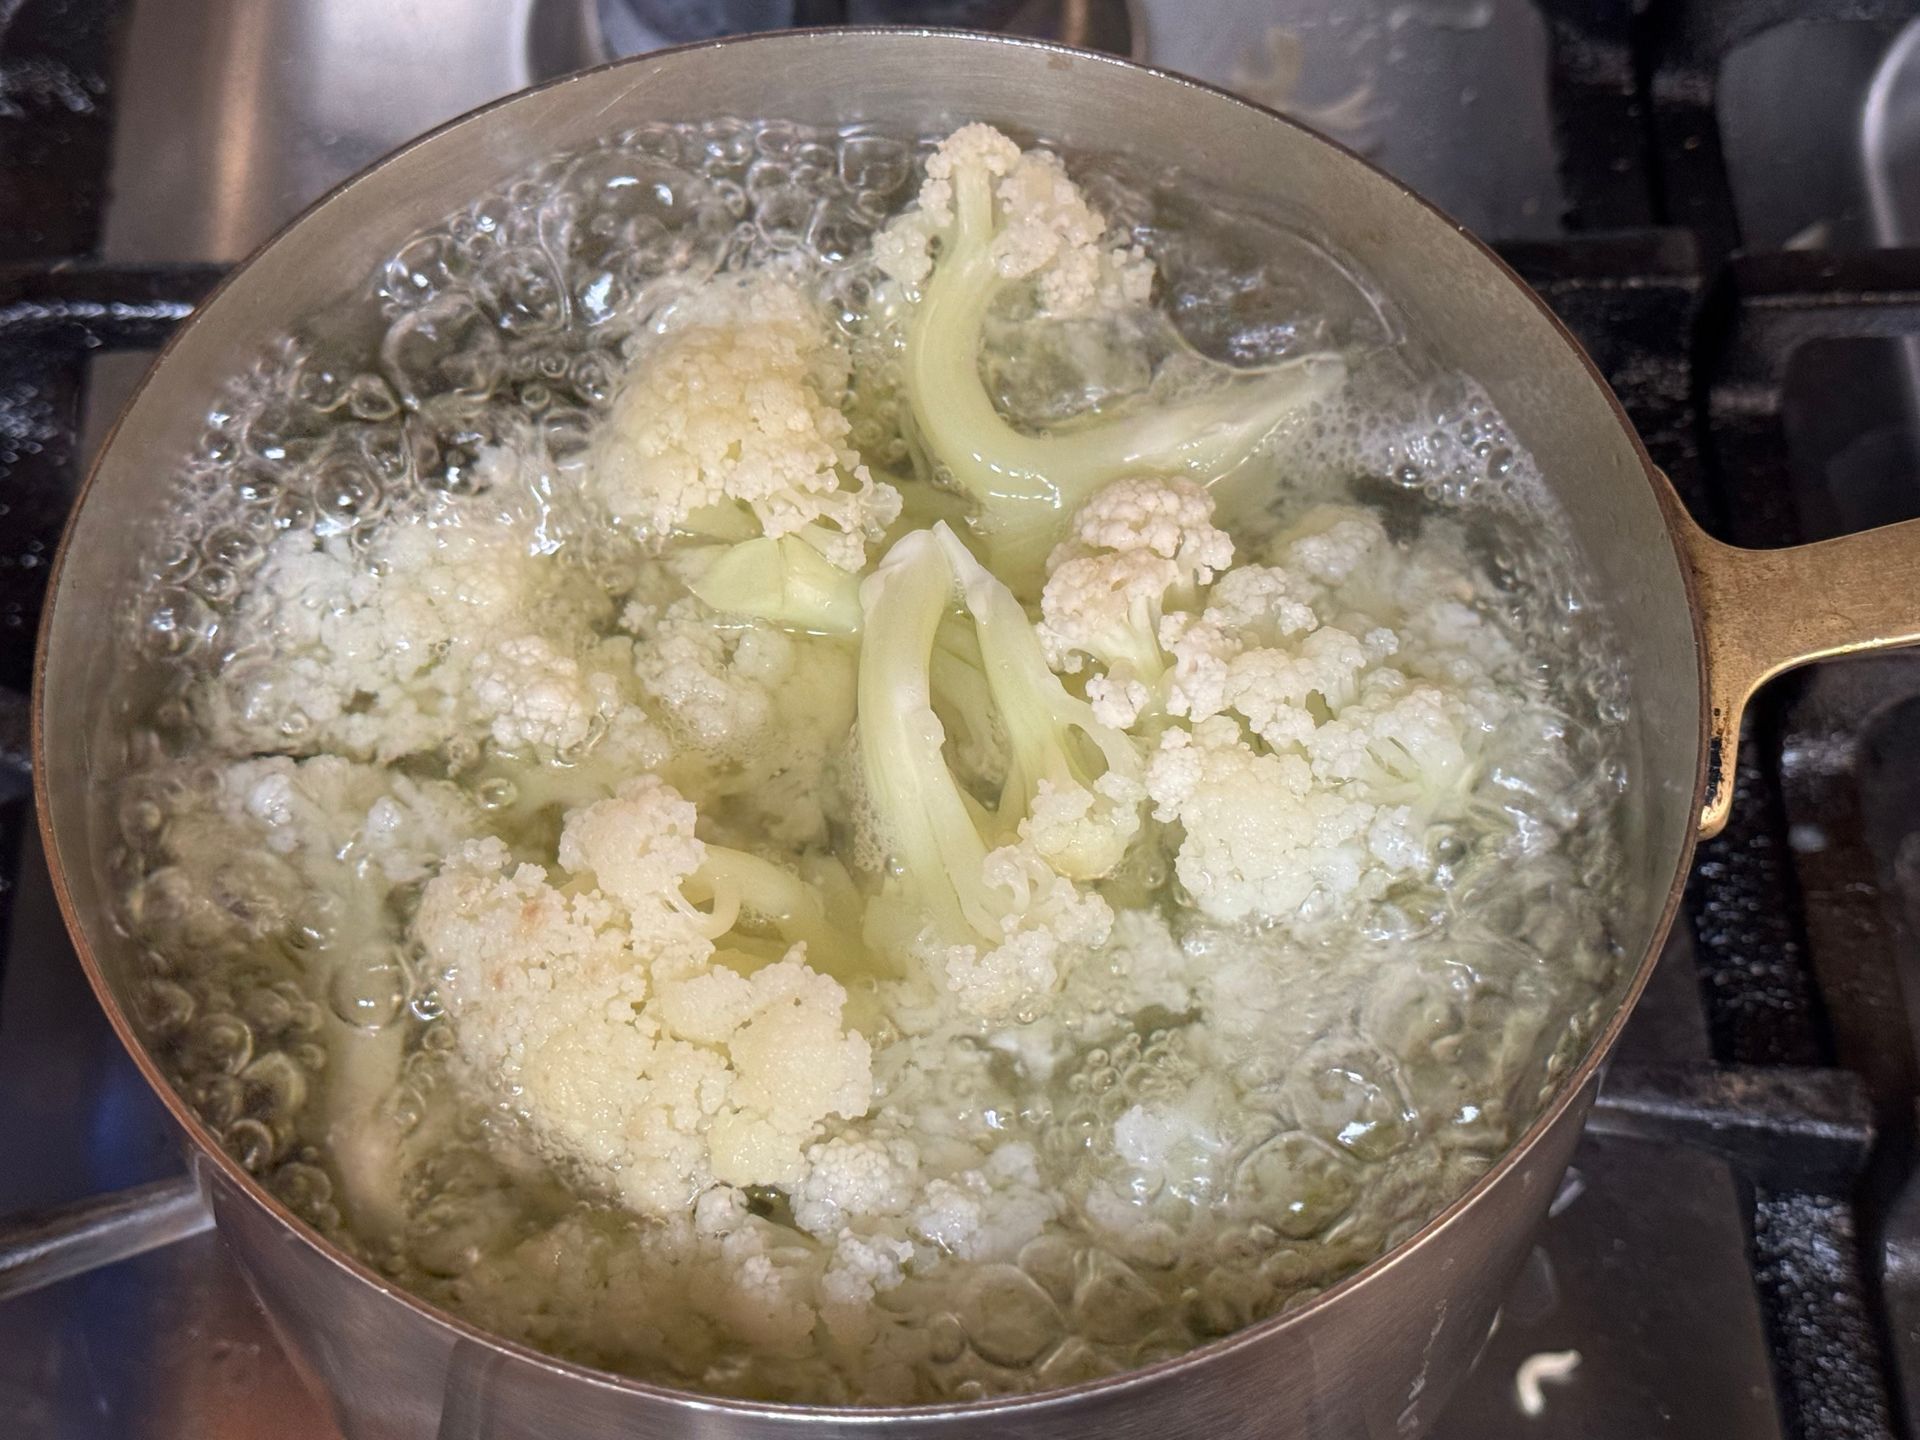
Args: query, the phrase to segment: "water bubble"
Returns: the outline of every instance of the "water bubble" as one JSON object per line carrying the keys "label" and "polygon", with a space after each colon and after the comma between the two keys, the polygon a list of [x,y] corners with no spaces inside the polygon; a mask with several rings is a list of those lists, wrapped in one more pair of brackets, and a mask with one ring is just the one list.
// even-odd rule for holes
{"label": "water bubble", "polygon": [[398,1016],[406,1000],[408,988],[405,972],[395,953],[388,949],[380,949],[343,959],[336,968],[328,989],[329,1005],[335,1015],[345,1023],[369,1032],[375,1032],[392,1023]]}
{"label": "water bubble", "polygon": [[338,409],[345,403],[351,374],[318,357],[306,357],[298,363],[292,378],[291,391],[296,400],[312,410],[324,413]]}
{"label": "water bubble", "polygon": [[745,184],[749,194],[758,196],[765,192],[789,188],[793,183],[793,173],[788,166],[773,161],[761,160],[750,166],[746,175]]}
{"label": "water bubble", "polygon": [[247,1065],[253,1054],[253,1035],[248,1026],[235,1015],[223,1013],[205,1014],[192,1022],[181,1043],[180,1054],[184,1068],[191,1073],[221,1072],[235,1076]]}
{"label": "water bubble", "polygon": [[620,137],[617,150],[630,150],[639,156],[671,162],[680,162],[687,148],[679,127],[663,124],[650,124],[627,132]]}
{"label": "water bubble", "polygon": [[512,806],[518,797],[518,789],[510,779],[495,776],[482,781],[476,788],[475,797],[484,810],[500,810]]}
{"label": "water bubble", "polygon": [[1011,1265],[988,1265],[977,1270],[968,1280],[957,1315],[976,1352],[993,1363],[1016,1367],[1030,1363],[1057,1343],[1064,1335],[1064,1322],[1052,1299],[1034,1280]]}
{"label": "water bubble", "polygon": [[174,1060],[181,1073],[189,1078],[188,1097],[195,1111],[205,1124],[216,1131],[223,1130],[239,1118],[243,1106],[244,1088],[235,1077],[224,1074],[195,1074],[188,1066],[188,1057],[178,1054]]}
{"label": "water bubble", "polygon": [[329,1176],[318,1165],[302,1162],[293,1162],[277,1167],[270,1181],[269,1188],[291,1211],[312,1223],[316,1214],[331,1201],[334,1187]]}
{"label": "water bubble", "polygon": [[147,652],[159,658],[177,657],[184,654],[206,639],[214,623],[213,614],[201,597],[187,590],[164,589],[155,593],[148,602],[142,637]]}
{"label": "water bubble", "polygon": [[246,1090],[245,1106],[248,1114],[274,1124],[288,1124],[299,1112],[307,1097],[307,1077],[291,1056],[281,1052],[273,1052],[254,1059],[240,1075]]}
{"label": "water bubble", "polygon": [[240,1008],[245,1019],[256,1035],[272,1036],[286,1030],[292,1022],[295,1012],[295,1001],[282,992],[271,988],[253,990],[243,1000]]}
{"label": "water bubble", "polygon": [[1073,1309],[1077,1333],[1096,1341],[1115,1345],[1136,1343],[1145,1337],[1159,1321],[1161,1304],[1153,1289],[1121,1259],[1098,1251],[1089,1251],[1081,1257],[1081,1274],[1076,1290]]}
{"label": "water bubble", "polygon": [[391,299],[407,305],[430,303],[445,290],[460,285],[471,267],[461,249],[448,236],[428,235],[410,242],[400,250],[385,268],[383,293]]}
{"label": "water bubble", "polygon": [[488,266],[481,279],[491,292],[500,327],[515,336],[546,334],[558,329],[568,318],[568,290],[558,278],[544,252],[530,248],[504,252]]}
{"label": "water bubble", "polygon": [[707,122],[699,128],[706,173],[711,174],[725,173],[746,164],[755,151],[754,127],[740,120],[724,119]]}
{"label": "water bubble", "polygon": [[907,146],[896,140],[881,136],[857,135],[844,138],[838,147],[837,167],[841,183],[850,190],[867,192],[883,200],[891,198],[905,183],[911,171],[911,152]]}
{"label": "water bubble", "polygon": [[356,376],[349,382],[346,392],[346,405],[350,414],[361,421],[378,422],[392,419],[400,412],[399,400],[385,379],[372,373],[363,373]]}
{"label": "water bubble", "polygon": [[407,405],[416,406],[429,396],[450,395],[483,400],[497,385],[502,367],[500,335],[489,316],[468,296],[455,294],[439,298],[402,315],[389,329],[381,344],[382,370]]}
{"label": "water bubble", "polygon": [[1348,1210],[1359,1186],[1353,1163],[1335,1147],[1311,1136],[1297,1133],[1275,1137],[1248,1155],[1235,1170],[1233,1193],[1242,1204],[1255,1206],[1282,1233],[1299,1240],[1317,1235]]}
{"label": "water bubble", "polygon": [[1040,1384],[1048,1388],[1059,1388],[1097,1381],[1115,1373],[1122,1367],[1100,1353],[1084,1339],[1073,1337],[1063,1342],[1040,1365],[1035,1373]]}
{"label": "water bubble", "polygon": [[170,1036],[190,1022],[195,1012],[195,1002],[190,992],[181,985],[162,979],[150,979],[136,990],[136,1016],[149,1033],[158,1038]]}
{"label": "water bubble", "polygon": [[1071,1303],[1075,1287],[1075,1249],[1065,1238],[1057,1235],[1042,1235],[1029,1242],[1018,1254],[1019,1267],[1060,1304]]}
{"label": "water bubble", "polygon": [[275,1136],[269,1128],[258,1120],[243,1118],[228,1125],[222,1134],[223,1145],[249,1173],[259,1174],[271,1163],[277,1147]]}
{"label": "water bubble", "polygon": [[965,1354],[968,1342],[966,1329],[958,1317],[952,1314],[941,1314],[932,1318],[927,1327],[927,1342],[929,1358],[936,1363],[951,1363]]}

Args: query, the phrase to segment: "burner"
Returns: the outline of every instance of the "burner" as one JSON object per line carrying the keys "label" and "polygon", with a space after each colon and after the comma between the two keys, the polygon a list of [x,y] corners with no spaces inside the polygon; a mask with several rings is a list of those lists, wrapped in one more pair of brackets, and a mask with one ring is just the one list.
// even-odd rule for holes
{"label": "burner", "polygon": [[[157,344],[231,263],[326,186],[426,127],[506,91],[615,54],[771,26],[837,23],[967,24],[1054,36],[1191,70],[1321,124],[1481,228],[1581,338],[1696,517],[1728,541],[1779,546],[1920,513],[1913,417],[1920,408],[1920,251],[1910,251],[1914,96],[1912,0],[1674,0],[1638,7],[1588,0],[1273,0],[1194,7],[1163,0],[989,0],[886,4],[873,0],[526,0],[521,5],[436,7],[433,69],[394,83],[391,57],[423,54],[415,8],[365,0],[0,1],[0,923],[0,1216],[176,1179],[180,1158],[164,1115],[112,1038],[72,959],[32,828],[24,749],[25,693],[46,568],[86,453]],[[1920,655],[1817,668],[1764,694],[1742,747],[1734,825],[1701,849],[1681,923],[1622,1042],[1567,1183],[1475,1371],[1435,1432],[1445,1440],[1578,1436],[1890,1437],[1920,1365],[1920,1185],[1911,1178],[1920,989],[1904,989],[1920,933]],[[0,1393],[11,1436],[332,1437],[325,1413],[300,1385],[213,1236],[202,1234],[0,1304]],[[159,1240],[177,1184],[144,1195]]]}

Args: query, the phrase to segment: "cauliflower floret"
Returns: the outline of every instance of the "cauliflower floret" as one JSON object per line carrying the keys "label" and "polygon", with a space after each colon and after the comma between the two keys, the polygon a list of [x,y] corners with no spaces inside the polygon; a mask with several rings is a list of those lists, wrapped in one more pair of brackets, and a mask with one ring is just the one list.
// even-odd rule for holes
{"label": "cauliflower floret", "polygon": [[883,1236],[864,1237],[844,1230],[835,1243],[832,1260],[821,1282],[822,1310],[829,1329],[843,1342],[865,1344],[878,1327],[870,1308],[877,1293],[895,1288],[905,1279],[905,1267],[913,1260],[914,1248],[910,1241]]}
{"label": "cauliflower floret", "polygon": [[994,1021],[1012,1016],[1057,992],[1070,959],[1104,945],[1112,929],[1113,912],[1104,899],[1081,889],[1053,869],[1027,842],[990,851],[982,865],[981,885],[1012,900],[1000,914],[1001,937],[997,944],[926,944],[920,953],[924,961],[965,1013]]}
{"label": "cauliflower floret", "polygon": [[[590,1172],[629,1206],[654,1215],[683,1211],[711,1183],[795,1185],[806,1174],[805,1149],[826,1119],[864,1114],[872,1092],[867,1040],[842,1025],[845,990],[804,963],[802,946],[746,977],[713,969],[714,939],[729,927],[740,902],[706,872],[718,861],[753,859],[709,851],[693,834],[694,808],[651,775],[566,818],[558,851],[568,882],[558,887],[538,865],[517,865],[498,838],[473,841],[458,849],[423,894],[413,932],[440,979],[461,1057],[520,1112],[539,1141]],[[697,909],[685,892],[700,885],[715,892],[713,912]]]}
{"label": "cauliflower floret", "polygon": [[752,976],[752,1003],[746,1018],[725,1042],[735,1073],[726,1109],[714,1120],[709,1140],[714,1175],[723,1182],[797,1185],[805,1173],[805,1160],[794,1137],[810,1139],[825,1116],[858,1117],[866,1112],[872,1093],[870,1050],[866,1039],[843,1028],[842,1011],[847,994],[834,979],[810,970],[800,958],[789,958],[759,970]]}
{"label": "cauliflower floret", "polygon": [[902,1214],[909,1206],[918,1184],[919,1159],[916,1147],[908,1139],[851,1138],[838,1136],[810,1147],[807,1153],[808,1171],[791,1198],[795,1221],[802,1229],[823,1239],[841,1232],[849,1219],[864,1219]]}
{"label": "cauliflower floret", "polygon": [[958,1172],[950,1179],[933,1179],[925,1188],[922,1201],[908,1219],[911,1234],[941,1251],[979,1263],[1010,1261],[1060,1213],[1061,1201],[1042,1181],[1033,1147],[1021,1142],[1008,1142],[996,1147],[981,1167]]}
{"label": "cauliflower floret", "polygon": [[368,862],[391,884],[408,883],[428,873],[450,849],[474,829],[479,815],[473,803],[452,784],[415,779],[332,756],[317,756],[298,762],[286,757],[267,757],[233,764],[222,776],[223,801],[228,813],[242,812],[262,827],[261,839],[268,850],[309,863],[324,861]]}
{"label": "cauliflower floret", "polygon": [[1204,486],[1178,477],[1136,477],[1115,482],[1094,494],[1071,519],[1067,538],[1050,559],[1050,570],[1066,559],[1101,552],[1146,552],[1175,563],[1182,581],[1203,586],[1233,563],[1232,537],[1212,524],[1214,501]]}
{"label": "cauliflower floret", "polygon": [[1389,865],[1406,857],[1396,850],[1387,859],[1370,853],[1366,837],[1377,812],[1374,805],[1316,785],[1305,757],[1256,752],[1231,716],[1215,716],[1189,730],[1169,728],[1149,765],[1146,784],[1160,820],[1178,821],[1185,833],[1175,860],[1175,872],[1197,908],[1214,920],[1233,921],[1255,916],[1312,918],[1379,895],[1388,883],[1407,872]]}
{"label": "cauliflower floret", "polygon": [[1268,548],[1274,563],[1230,567],[1231,549],[1210,525],[1209,498],[1196,488],[1138,480],[1096,494],[1055,554],[1038,627],[1055,668],[1070,673],[1092,663],[1084,687],[1096,720],[1159,739],[1146,784],[1160,820],[1179,823],[1176,871],[1200,909],[1215,919],[1322,917],[1376,898],[1394,883],[1430,873],[1423,831],[1432,821],[1458,818],[1472,808],[1484,739],[1516,713],[1515,693],[1526,689],[1511,642],[1478,611],[1470,568],[1444,527],[1404,548],[1393,545],[1377,517],[1350,507],[1319,506]]}
{"label": "cauliflower floret", "polygon": [[1159,637],[1166,611],[1195,603],[1200,590],[1233,561],[1231,537],[1211,524],[1213,503],[1203,487],[1182,479],[1143,478],[1120,481],[1096,493],[1075,516],[1067,539],[1050,555],[1037,632],[1050,666],[1064,673],[1077,673],[1090,657],[1105,670],[1088,684],[1088,696],[1102,722],[1124,728],[1132,726],[1153,696],[1167,665]]}
{"label": "cauliflower floret", "polygon": [[163,841],[165,864],[137,894],[130,915],[143,934],[207,951],[276,939],[309,956],[323,982],[332,964],[368,963],[397,943],[385,903],[393,887],[421,880],[478,822],[477,806],[448,782],[419,780],[329,755],[300,761],[272,756],[232,763],[217,772],[210,787],[189,774],[173,782]]}
{"label": "cauliflower floret", "polygon": [[945,477],[978,505],[978,521],[995,573],[1024,600],[1038,588],[1042,566],[1065,521],[1096,489],[1133,474],[1186,475],[1210,483],[1236,469],[1290,416],[1343,383],[1345,366],[1332,355],[1312,355],[1260,372],[1242,372],[1190,356],[1196,380],[1179,398],[1099,416],[1054,434],[1030,434],[1008,423],[980,378],[981,333],[997,297],[1010,285],[1030,289],[1041,322],[1118,313],[1145,304],[1152,286],[1153,264],[1124,231],[1110,230],[1052,154],[1026,151],[986,125],[969,125],[951,134],[929,158],[918,205],[892,221],[874,242],[882,271],[913,292],[906,296],[904,385],[918,438]]}
{"label": "cauliflower floret", "polygon": [[[275,540],[230,617],[231,658],[197,695],[211,733],[234,749],[294,754],[329,752],[388,763],[445,746],[505,735],[514,744],[532,744],[580,729],[614,702],[620,683],[612,671],[595,672],[573,647],[608,621],[612,604],[591,575],[564,555],[541,549],[531,524],[477,509],[479,502],[439,497],[414,512],[388,518],[363,548],[316,528],[291,531]],[[508,687],[524,683],[537,690],[518,714]]]}
{"label": "cauliflower floret", "polygon": [[711,804],[724,800],[743,827],[792,851],[822,844],[843,799],[832,768],[853,724],[853,649],[834,638],[787,634],[762,622],[721,617],[690,596],[663,608],[630,604],[622,621],[636,636],[633,662],[642,693],[664,720],[676,753],[663,772]]}
{"label": "cauliflower floret", "polygon": [[470,692],[477,713],[488,719],[490,737],[500,750],[511,753],[567,754],[579,750],[624,702],[614,673],[589,670],[543,635],[514,635],[477,653],[472,660]]}
{"label": "cauliflower floret", "polygon": [[975,166],[996,180],[996,195],[1008,218],[990,247],[994,268],[1003,279],[1036,278],[1047,313],[1057,316],[1081,313],[1096,303],[1144,303],[1151,291],[1154,267],[1139,247],[1107,242],[1107,221],[1088,205],[1058,157],[1046,151],[1022,152],[1015,142],[989,125],[974,123],[952,132],[929,158],[917,206],[875,236],[875,258],[883,274],[910,285],[920,286],[934,267],[930,246],[940,231],[954,224],[954,176]]}
{"label": "cauliflower floret", "polygon": [[759,744],[775,712],[771,690],[791,674],[796,641],[760,623],[724,624],[697,599],[683,598],[657,613],[649,607],[630,606],[622,622],[638,636],[634,662],[642,690],[679,734],[683,743],[699,750],[734,757]]}
{"label": "cauliflower floret", "polygon": [[650,342],[639,349],[591,466],[589,486],[616,520],[658,540],[685,529],[735,541],[758,531],[771,539],[798,533],[834,565],[851,572],[864,566],[867,543],[878,539],[900,514],[899,492],[875,481],[846,441],[851,426],[842,412],[849,365],[818,307],[790,276],[758,272],[714,281],[670,309]]}

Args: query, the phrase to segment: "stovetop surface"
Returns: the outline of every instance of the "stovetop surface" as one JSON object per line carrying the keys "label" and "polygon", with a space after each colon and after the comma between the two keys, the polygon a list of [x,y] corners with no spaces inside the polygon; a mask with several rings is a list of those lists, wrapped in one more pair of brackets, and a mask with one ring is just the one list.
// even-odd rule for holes
{"label": "stovetop surface", "polygon": [[[1920,403],[1920,267],[1901,197],[1920,192],[1920,119],[1904,134],[1902,51],[1912,0],[1668,0],[1636,8],[1591,0],[1236,3],[1197,13],[1170,0],[1135,0],[1095,36],[1290,109],[1414,183],[1501,247],[1582,338],[1694,512],[1723,539],[1780,545],[1920,513],[1913,417]],[[1920,887],[1920,661],[1896,658],[1821,670],[1772,690],[1755,712],[1731,831],[1702,849],[1683,921],[1628,1029],[1573,1169],[1482,1358],[1435,1431],[1440,1437],[1893,1437],[1920,1315],[1920,1204],[1906,1195],[1915,1063],[1910,1012]],[[207,281],[181,262],[231,262],[327,185],[432,123],[691,14],[964,20],[975,14],[1037,30],[1086,5],[651,5],[645,0],[503,0],[497,7],[298,0],[0,0],[0,687],[0,895],[8,926],[0,961],[0,1212],[67,1201],[177,1172],[181,1160],[166,1119],[93,1005],[60,923],[21,784],[20,726],[40,584],[76,475],[165,328]],[[333,1436],[214,1237],[205,1235],[0,1305],[0,1434],[38,1439]],[[150,322],[45,321],[81,287],[147,304]],[[429,19],[440,61],[425,72],[406,44]]]}

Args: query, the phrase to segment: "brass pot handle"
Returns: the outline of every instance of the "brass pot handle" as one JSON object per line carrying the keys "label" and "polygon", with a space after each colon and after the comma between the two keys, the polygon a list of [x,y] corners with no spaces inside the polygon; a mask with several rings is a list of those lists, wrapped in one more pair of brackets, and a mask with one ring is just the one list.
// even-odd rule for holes
{"label": "brass pot handle", "polygon": [[1707,776],[1698,828],[1704,839],[1723,829],[1730,810],[1738,735],[1744,709],[1761,684],[1784,671],[1820,659],[1920,643],[1920,520],[1911,520],[1826,541],[1775,550],[1751,550],[1723,544],[1698,528],[1669,489],[1664,497],[1680,549],[1690,569],[1703,640],[1709,710]]}

